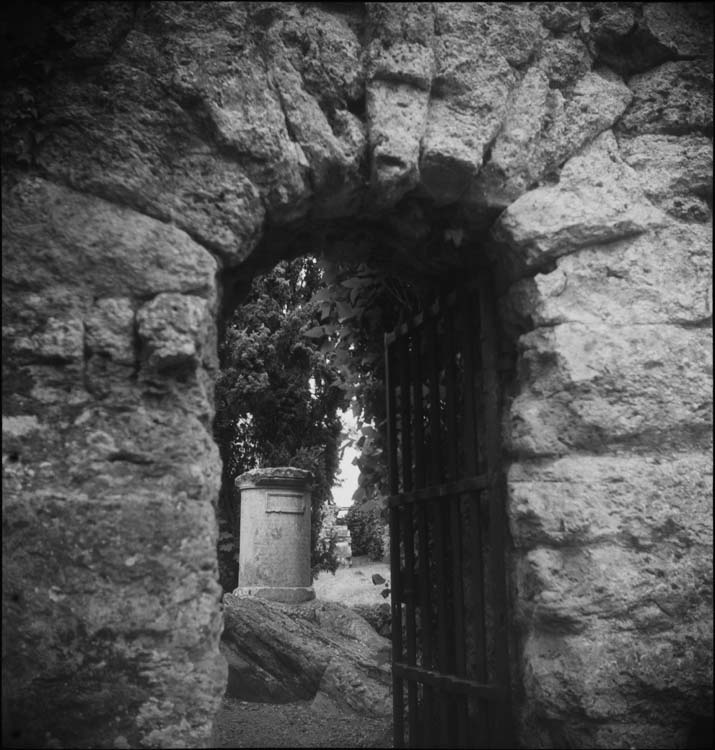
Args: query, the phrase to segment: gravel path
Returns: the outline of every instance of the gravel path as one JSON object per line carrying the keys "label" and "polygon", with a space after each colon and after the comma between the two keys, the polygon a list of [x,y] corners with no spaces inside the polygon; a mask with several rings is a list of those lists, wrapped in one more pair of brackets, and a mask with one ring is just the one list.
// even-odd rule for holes
{"label": "gravel path", "polygon": [[374,562],[365,556],[353,557],[352,568],[341,567],[333,574],[324,572],[320,574],[313,584],[317,598],[322,600],[339,602],[349,606],[355,605],[380,604],[390,600],[381,596],[381,591],[385,588],[384,584],[376,585],[372,583],[372,574],[378,574],[388,581],[390,577],[390,567],[388,562]]}
{"label": "gravel path", "polygon": [[392,748],[391,718],[375,719],[341,711],[327,700],[316,707],[311,700],[282,704],[252,703],[225,698],[216,719],[212,746],[223,748],[350,748]]}

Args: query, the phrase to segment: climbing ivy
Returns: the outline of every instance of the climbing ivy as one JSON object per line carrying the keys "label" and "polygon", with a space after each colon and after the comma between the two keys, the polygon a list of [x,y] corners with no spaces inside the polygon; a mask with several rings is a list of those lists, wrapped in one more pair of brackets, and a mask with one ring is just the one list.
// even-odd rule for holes
{"label": "climbing ivy", "polygon": [[397,275],[387,263],[375,259],[371,262],[323,261],[323,285],[311,299],[317,306],[318,324],[306,331],[305,335],[320,344],[320,350],[340,377],[358,423],[360,436],[355,445],[359,452],[356,462],[360,470],[359,485],[353,497],[354,503],[359,504],[384,497],[388,493],[386,458],[384,441],[386,412],[385,395],[384,334],[415,315],[432,293],[432,287],[404,274]]}

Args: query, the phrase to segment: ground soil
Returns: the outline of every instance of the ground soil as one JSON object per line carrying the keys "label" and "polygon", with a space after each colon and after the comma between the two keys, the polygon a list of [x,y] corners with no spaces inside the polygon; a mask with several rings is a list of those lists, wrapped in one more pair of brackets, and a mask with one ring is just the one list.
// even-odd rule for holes
{"label": "ground soil", "polygon": [[375,562],[366,557],[354,557],[352,561],[352,567],[340,567],[334,575],[329,573],[321,573],[313,584],[318,599],[343,603],[348,606],[371,604],[380,604],[390,600],[381,596],[381,591],[385,589],[385,584],[374,585],[371,578],[375,574],[381,575],[385,580],[389,582],[390,574],[389,562]]}
{"label": "ground soil", "polygon": [[341,710],[332,704],[328,706],[322,704],[314,706],[312,701],[302,701],[283,704],[251,703],[225,698],[216,720],[212,746],[223,748],[380,748],[392,748],[391,718],[371,718]]}
{"label": "ground soil", "polygon": [[[256,703],[225,698],[216,718],[212,746],[223,748],[286,748],[319,747],[340,748],[351,747],[392,748],[392,735],[391,718],[367,717],[339,707],[322,696],[317,699],[281,704]],[[352,605],[378,604],[387,601],[380,594],[385,584],[373,585],[372,574],[378,574],[389,581],[389,565],[384,562],[374,562],[365,557],[355,557],[351,568],[341,568],[334,574],[322,573],[314,584],[317,598]]]}

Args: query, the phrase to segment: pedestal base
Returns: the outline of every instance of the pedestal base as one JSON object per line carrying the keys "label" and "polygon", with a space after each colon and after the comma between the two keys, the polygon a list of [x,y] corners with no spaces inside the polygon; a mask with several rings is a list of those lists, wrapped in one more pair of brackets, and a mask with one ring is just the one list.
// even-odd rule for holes
{"label": "pedestal base", "polygon": [[309,601],[315,598],[315,592],[312,586],[306,587],[279,587],[257,586],[245,586],[236,588],[232,593],[236,596],[252,596],[278,602],[289,603],[297,603]]}

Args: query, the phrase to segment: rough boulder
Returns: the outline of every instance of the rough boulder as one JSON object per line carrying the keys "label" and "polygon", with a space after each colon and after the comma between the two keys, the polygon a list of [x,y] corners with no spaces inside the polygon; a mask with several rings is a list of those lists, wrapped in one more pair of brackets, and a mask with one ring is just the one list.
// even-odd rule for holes
{"label": "rough boulder", "polygon": [[335,603],[316,600],[298,605],[284,604],[246,596],[241,597],[227,594],[224,598],[224,630],[221,647],[229,665],[228,696],[243,700],[280,703],[313,698],[317,703],[327,699],[340,706],[369,716],[389,716],[391,712],[390,642],[378,634],[367,621],[348,607]]}

